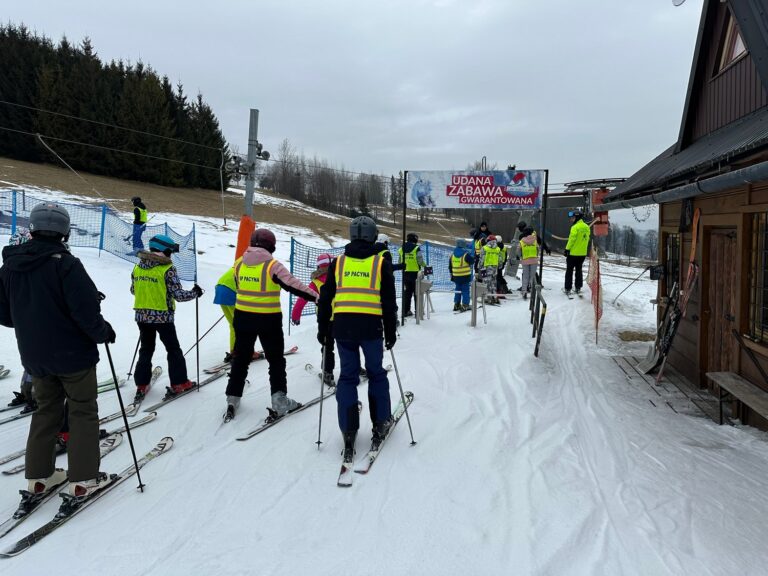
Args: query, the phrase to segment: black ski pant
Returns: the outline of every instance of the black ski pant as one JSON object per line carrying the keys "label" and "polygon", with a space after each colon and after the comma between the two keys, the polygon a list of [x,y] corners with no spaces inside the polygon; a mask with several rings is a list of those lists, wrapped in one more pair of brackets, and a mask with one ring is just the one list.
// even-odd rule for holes
{"label": "black ski pant", "polygon": [[169,376],[171,385],[181,384],[188,380],[186,363],[176,333],[175,324],[171,323],[156,324],[152,323],[138,323],[140,334],[140,348],[134,376],[134,380],[137,386],[149,384],[151,379],[152,365],[152,359],[155,349],[156,339],[158,335],[166,350]]}
{"label": "black ski pant", "polygon": [[[335,342],[333,338],[329,336],[326,344],[323,348],[324,352],[323,365],[323,370],[326,372],[333,372],[335,368],[335,355],[334,344]],[[328,328],[328,334],[333,335],[333,322],[331,321]]]}
{"label": "black ski pant", "polygon": [[55,470],[55,453],[57,433],[61,430],[65,415],[65,400],[67,401],[69,424],[69,440],[67,444],[69,480],[75,482],[93,479],[98,476],[100,459],[99,452],[99,420],[98,413],[96,367],[73,373],[32,378],[38,409],[32,416],[25,457],[25,475],[27,479],[48,478]]}
{"label": "black ski pant", "polygon": [[578,290],[582,289],[583,283],[582,267],[586,256],[574,256],[570,255],[566,257],[566,271],[564,289],[570,291],[573,285],[574,270],[575,272],[575,289]]}
{"label": "black ski pant", "polygon": [[403,272],[404,299],[403,304],[404,313],[407,314],[411,311],[411,303],[414,297],[418,272]]}
{"label": "black ski pant", "polygon": [[263,314],[246,312],[235,310],[233,322],[235,333],[235,346],[232,366],[226,392],[227,396],[242,397],[245,382],[255,347],[255,343],[258,337],[268,363],[269,378],[271,394],[281,391],[287,393],[286,361],[284,355],[284,337],[282,323],[282,313],[271,313]]}

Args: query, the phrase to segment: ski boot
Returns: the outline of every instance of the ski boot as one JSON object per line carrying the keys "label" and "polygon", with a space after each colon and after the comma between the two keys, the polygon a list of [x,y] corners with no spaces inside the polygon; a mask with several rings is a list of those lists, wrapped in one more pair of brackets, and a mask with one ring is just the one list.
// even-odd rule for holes
{"label": "ski boot", "polygon": [[234,419],[236,412],[239,407],[240,402],[242,398],[238,397],[229,395],[227,397],[227,408],[224,417],[224,422],[226,423]]}
{"label": "ski boot", "polygon": [[19,490],[22,500],[13,516],[14,519],[18,519],[26,515],[35,509],[40,501],[44,498],[52,491],[57,489],[67,481],[67,474],[65,470],[61,469],[55,469],[53,474],[47,478],[37,479],[30,479],[28,482],[28,490]]}
{"label": "ski boot", "polygon": [[285,392],[279,391],[271,395],[272,408],[270,414],[276,418],[280,418],[302,406],[301,404],[288,397]]}
{"label": "ski boot", "polygon": [[189,380],[179,384],[175,384],[170,386],[166,388],[167,392],[166,394],[166,398],[171,397],[177,396],[177,395],[188,391],[194,387],[196,383]]}
{"label": "ski boot", "polygon": [[149,390],[149,384],[145,384],[143,385],[137,385],[136,389],[136,393],[133,402],[138,403],[142,402]]}
{"label": "ski boot", "polygon": [[27,404],[27,400],[24,394],[14,391],[14,397],[11,401],[7,406],[11,407],[20,406]]}
{"label": "ski boot", "polygon": [[461,304],[459,303],[455,303],[453,309],[454,312],[460,312],[461,310]]}
{"label": "ski boot", "polygon": [[354,460],[355,452],[354,448],[357,432],[356,430],[342,433],[344,443],[344,447],[342,452],[343,460],[344,464],[351,466]]}
{"label": "ski boot", "polygon": [[381,422],[374,423],[371,446],[370,452],[377,452],[381,444],[386,438],[392,425],[392,420],[389,418]]}
{"label": "ski boot", "polygon": [[324,372],[322,376],[323,383],[327,386],[330,387],[335,387],[336,383],[332,372]]}

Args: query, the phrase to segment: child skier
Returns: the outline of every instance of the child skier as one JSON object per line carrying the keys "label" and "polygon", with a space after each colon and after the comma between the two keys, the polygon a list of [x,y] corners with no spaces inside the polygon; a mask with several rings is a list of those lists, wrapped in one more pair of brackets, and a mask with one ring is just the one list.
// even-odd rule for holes
{"label": "child skier", "polygon": [[183,290],[176,269],[171,260],[171,254],[179,251],[179,247],[170,237],[163,235],[155,235],[149,241],[150,252],[141,250],[138,252],[139,262],[132,271],[130,292],[134,295],[135,320],[140,332],[140,348],[134,376],[137,389],[135,401],[140,401],[148,392],[152,369],[152,359],[158,335],[166,349],[170,381],[171,385],[168,389],[168,395],[172,396],[190,389],[196,384],[187,378],[187,368],[174,325],[175,302],[186,302],[202,296],[203,290],[196,284],[189,290]]}
{"label": "child skier", "polygon": [[470,281],[474,257],[467,252],[467,242],[463,239],[458,239],[453,253],[449,259],[449,268],[451,279],[455,284],[454,299],[454,311],[465,311],[469,309],[470,289]]}
{"label": "child skier", "polygon": [[318,308],[318,341],[325,345],[330,338],[335,338],[340,358],[341,370],[336,393],[339,424],[344,443],[344,463],[351,463],[354,456],[354,445],[359,426],[358,398],[357,387],[359,383],[360,357],[359,348],[363,351],[368,378],[368,394],[370,414],[373,425],[372,450],[377,449],[386,436],[391,425],[391,404],[387,374],[382,365],[384,348],[391,349],[396,343],[397,310],[394,278],[390,262],[378,254],[379,250],[376,244],[377,226],[370,217],[361,216],[352,220],[350,227],[350,243],[345,246],[344,254],[333,261],[329,269],[327,282],[322,286]]}
{"label": "child skier", "polygon": [[485,299],[486,303],[495,304],[499,304],[499,299],[495,296],[496,292],[496,285],[497,271],[500,259],[501,250],[497,245],[496,236],[492,234],[487,239],[487,241],[482,250],[481,255],[480,269],[484,274],[484,281],[488,295]]}
{"label": "child skier", "polygon": [[522,232],[522,236],[520,240],[521,264],[522,268],[522,282],[521,289],[523,293],[523,298],[527,299],[529,292],[533,290],[534,286],[536,269],[538,264],[538,244],[536,236],[532,228],[528,227]]}
{"label": "child skier", "polygon": [[[332,259],[331,254],[323,253],[318,255],[316,261],[317,269],[312,272],[309,287],[319,296],[322,285],[326,282],[328,269]],[[333,373],[335,366],[334,346],[332,338],[323,348],[324,353],[323,364],[323,382],[329,386],[336,386]],[[291,315],[291,321],[293,325],[298,326],[300,321],[303,310],[308,300],[303,297],[299,297],[293,308]]]}
{"label": "child skier", "polygon": [[256,229],[251,236],[250,246],[235,264],[233,272],[237,289],[237,296],[233,323],[235,330],[235,351],[226,393],[227,405],[226,420],[234,418],[242,396],[249,364],[253,354],[256,338],[260,340],[268,364],[272,411],[279,418],[301,406],[298,402],[288,397],[280,292],[281,288],[314,303],[317,299],[317,294],[295,277],[279,262],[272,255],[276,248],[276,236],[267,229]]}

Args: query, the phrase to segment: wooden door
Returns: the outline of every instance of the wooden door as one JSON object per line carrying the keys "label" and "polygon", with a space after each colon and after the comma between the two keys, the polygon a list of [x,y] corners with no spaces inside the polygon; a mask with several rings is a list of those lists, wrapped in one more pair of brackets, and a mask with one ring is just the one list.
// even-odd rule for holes
{"label": "wooden door", "polygon": [[732,334],[736,322],[737,260],[737,239],[735,229],[716,229],[710,231],[709,244],[708,275],[704,281],[708,282],[707,306],[706,311],[708,319],[707,332],[707,352],[706,371],[736,371],[738,366],[738,346]]}

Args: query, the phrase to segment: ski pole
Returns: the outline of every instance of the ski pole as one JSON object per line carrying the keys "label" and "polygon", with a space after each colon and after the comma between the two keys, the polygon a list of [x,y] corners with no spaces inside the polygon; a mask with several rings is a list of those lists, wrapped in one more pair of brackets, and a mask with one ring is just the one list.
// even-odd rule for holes
{"label": "ski pole", "polygon": [[322,415],[323,403],[325,388],[324,390],[325,358],[325,350],[326,346],[322,344],[321,349],[321,375],[320,379],[321,383],[320,390],[319,423],[318,426],[318,438],[316,443],[318,447],[318,451],[320,449],[321,439]]}
{"label": "ski pole", "polygon": [[118,385],[118,381],[110,351],[109,344],[104,342],[110,367],[114,381],[119,403],[128,437],[131,450],[136,470],[136,472],[139,484],[138,488],[142,493],[144,485],[141,480],[140,473],[133,442],[129,424],[127,418],[121,393]]}
{"label": "ski pole", "polygon": [[414,440],[412,428],[411,423],[408,412],[407,406],[401,381],[393,350],[394,349],[390,348],[391,357],[401,395],[401,397],[405,411],[405,413],[408,424],[411,437],[411,445],[415,445],[416,441]]}
{"label": "ski pole", "polygon": [[641,278],[644,273],[650,269],[650,265],[649,267],[644,268],[642,272],[625,287],[625,289],[620,292],[613,301],[612,304],[615,305],[619,297],[637,281]]}
{"label": "ski pole", "polygon": [[129,370],[127,374],[129,380],[132,375],[132,371],[134,364],[138,351],[141,339],[141,334],[139,334],[136,345],[134,353]]}
{"label": "ski pole", "polygon": [[200,378],[199,345],[199,294],[195,300],[196,304],[196,345],[195,343],[196,351],[196,361],[197,381],[196,379],[197,386],[197,390],[199,393],[200,382]]}
{"label": "ski pole", "polygon": [[219,317],[219,318],[188,350],[184,353],[185,357],[191,350],[197,346],[198,346],[199,342],[207,336],[213,329],[224,317],[224,315],[223,315]]}

